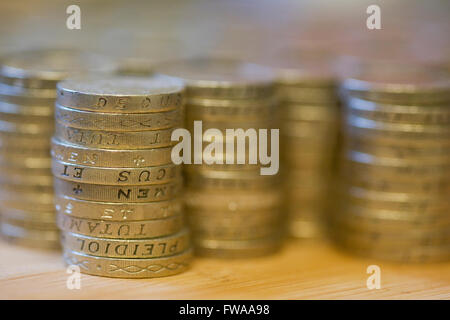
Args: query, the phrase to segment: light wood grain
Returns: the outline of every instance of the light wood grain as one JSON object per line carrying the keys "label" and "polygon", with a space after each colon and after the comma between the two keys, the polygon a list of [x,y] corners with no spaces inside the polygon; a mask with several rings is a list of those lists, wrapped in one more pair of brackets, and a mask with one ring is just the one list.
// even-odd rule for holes
{"label": "light wood grain", "polygon": [[[137,280],[115,279],[81,275],[81,290],[69,290],[66,286],[67,274],[59,253],[32,250],[0,243],[0,298],[5,299],[140,299],[418,299],[450,299],[450,263],[402,265],[352,257],[335,249],[324,243],[292,241],[288,243],[282,252],[269,257],[246,260],[224,260],[197,258],[188,272],[180,275],[166,278]],[[381,290],[369,290],[366,286],[366,267],[375,263],[381,267]]]}

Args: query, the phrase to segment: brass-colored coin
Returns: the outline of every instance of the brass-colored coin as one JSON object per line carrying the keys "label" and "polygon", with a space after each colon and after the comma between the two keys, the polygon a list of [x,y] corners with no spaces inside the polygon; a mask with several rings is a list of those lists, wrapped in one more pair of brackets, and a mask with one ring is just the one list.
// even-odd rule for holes
{"label": "brass-colored coin", "polygon": [[100,185],[68,181],[67,181],[56,178],[54,181],[54,188],[55,194],[68,196],[76,199],[85,200],[105,202],[119,202],[123,203],[138,202],[144,202],[168,200],[173,198],[178,194],[182,187],[180,181],[174,181],[166,184],[129,186],[109,185]]}
{"label": "brass-colored coin", "polygon": [[20,210],[24,212],[31,213],[35,212],[38,214],[45,214],[49,212],[54,212],[53,194],[45,195],[41,198],[37,197],[35,198],[27,199],[29,196],[20,194],[6,192],[6,196],[2,196],[3,192],[0,192],[0,205],[4,208],[10,208],[16,210]]}
{"label": "brass-colored coin", "polygon": [[12,152],[2,153],[0,151],[0,164],[1,170],[7,171],[12,168],[17,169],[36,170],[40,171],[44,169],[50,171],[51,167],[51,160],[49,152],[46,154],[44,153],[43,155],[38,153],[34,154],[27,153],[22,152],[22,153],[17,150],[16,152],[10,151]]}
{"label": "brass-colored coin", "polygon": [[389,173],[393,176],[407,175],[416,176],[425,175],[428,177],[437,175],[444,178],[447,177],[450,171],[450,162],[445,158],[439,158],[435,157],[431,158],[426,161],[422,159],[417,160],[413,159],[401,159],[382,157],[376,157],[369,154],[353,151],[347,153],[347,159],[350,160],[348,167],[357,170],[365,171],[369,174],[378,175],[384,173]]}
{"label": "brass-colored coin", "polygon": [[339,111],[336,105],[308,105],[288,103],[281,104],[280,110],[281,118],[289,121],[293,121],[297,120],[302,121],[322,122],[329,123],[336,123],[339,119]]}
{"label": "brass-colored coin", "polygon": [[347,149],[362,153],[369,154],[375,157],[397,158],[399,160],[403,159],[412,160],[417,160],[422,159],[427,160],[429,159],[450,158],[450,141],[447,143],[444,142],[440,145],[435,143],[431,146],[424,145],[422,146],[406,146],[399,144],[385,144],[375,143],[375,141],[365,141],[356,137],[350,137],[344,144],[344,148]]}
{"label": "brass-colored coin", "polygon": [[0,149],[4,151],[10,151],[17,152],[22,149],[24,154],[29,153],[35,152],[41,154],[49,154],[50,144],[49,136],[48,134],[36,136],[31,134],[23,134],[7,132],[0,132]]}
{"label": "brass-colored coin", "polygon": [[58,229],[56,225],[55,221],[41,221],[37,220],[22,219],[15,217],[5,216],[2,214],[1,220],[2,224],[18,227],[29,230],[46,231],[57,231]]}
{"label": "brass-colored coin", "polygon": [[355,171],[350,173],[350,174],[342,178],[344,182],[352,186],[369,190],[389,192],[398,192],[420,194],[431,194],[435,195],[442,194],[448,194],[450,190],[450,178],[443,177],[436,179],[425,178],[420,180],[416,179],[411,179],[410,181],[402,179],[395,179],[395,176],[391,177],[379,177],[375,175],[362,176],[356,175]]}
{"label": "brass-colored coin", "polygon": [[64,180],[86,183],[112,185],[138,185],[161,184],[181,179],[181,166],[172,164],[161,166],[134,168],[120,168],[98,167],[92,167],[53,160],[52,171],[55,177]]}
{"label": "brass-colored coin", "polygon": [[384,64],[375,64],[372,66],[367,66],[363,71],[351,78],[343,80],[341,87],[344,92],[356,97],[373,101],[385,103],[412,105],[433,105],[450,101],[450,82],[448,74],[437,68],[407,65],[394,65],[388,63]]}
{"label": "brass-colored coin", "polygon": [[199,210],[206,210],[212,212],[218,212],[223,211],[228,212],[253,210],[256,212],[276,207],[281,204],[281,194],[275,191],[272,189],[265,189],[255,190],[251,192],[243,192],[238,190],[228,191],[225,193],[222,191],[207,190],[203,191],[187,189],[184,196],[186,206],[190,209],[198,211]]}
{"label": "brass-colored coin", "polygon": [[55,117],[56,121],[65,126],[74,128],[92,130],[97,130],[126,131],[145,131],[166,129],[181,126],[182,114],[181,108],[168,111],[151,113],[105,113],[73,109],[56,104],[55,113]]}
{"label": "brass-colored coin", "polygon": [[97,257],[83,254],[72,251],[65,250],[63,254],[65,262],[69,265],[75,265],[80,267],[81,272],[88,274],[107,277],[122,278],[151,278],[169,276],[177,274],[186,270],[190,263],[192,256],[191,250],[172,256],[156,258],[129,259],[123,258],[113,258]]}
{"label": "brass-colored coin", "polygon": [[342,190],[347,193],[347,201],[354,204],[376,209],[382,209],[398,211],[406,210],[413,213],[418,212],[428,213],[433,212],[439,212],[442,210],[448,210],[450,207],[450,200],[444,195],[438,195],[428,194],[424,195],[407,193],[399,193],[367,190],[355,187],[349,187]]}
{"label": "brass-colored coin", "polygon": [[314,136],[323,137],[327,136],[329,139],[337,135],[338,129],[338,123],[324,123],[309,121],[289,120],[284,120],[282,124],[282,128],[280,132],[283,136],[298,137],[300,138],[305,137]]}
{"label": "brass-colored coin", "polygon": [[417,142],[425,142],[429,139],[435,139],[439,140],[450,139],[450,129],[446,126],[413,124],[391,123],[376,121],[354,116],[346,116],[346,124],[350,127],[348,131],[352,134],[359,134],[364,137],[380,138],[380,140],[397,139],[403,140],[402,139],[408,140],[414,139],[419,141]]}
{"label": "brass-colored coin", "polygon": [[237,226],[236,227],[220,223],[214,224],[206,224],[190,223],[190,228],[192,231],[196,238],[204,238],[218,240],[249,240],[276,235],[280,232],[280,223],[262,223],[252,226],[248,226],[244,224]]}
{"label": "brass-colored coin", "polygon": [[25,169],[5,168],[0,166],[0,172],[2,172],[0,178],[0,184],[22,185],[25,186],[39,186],[52,188],[53,184],[53,178],[50,171],[46,169]]}
{"label": "brass-colored coin", "polygon": [[274,237],[248,240],[217,240],[197,238],[193,238],[196,255],[205,256],[217,258],[249,258],[267,255],[276,253],[281,246],[281,238],[278,236]]}
{"label": "brass-colored coin", "polygon": [[156,75],[149,78],[137,77],[88,77],[75,79],[71,79],[60,82],[57,86],[57,103],[63,106],[79,110],[118,113],[136,113],[159,112],[177,109],[183,105],[184,84],[180,79],[160,75]]}
{"label": "brass-colored coin", "polygon": [[85,236],[69,232],[63,232],[61,236],[61,242],[64,249],[98,257],[123,258],[127,258],[144,259],[170,256],[182,253],[190,248],[189,232],[184,228],[182,231],[173,235],[149,239],[132,239],[128,240],[122,239],[108,239]]}
{"label": "brass-colored coin", "polygon": [[188,94],[189,97],[196,97],[218,99],[241,99],[263,97],[272,95],[274,92],[274,84],[275,76],[272,70],[268,68],[231,59],[205,58],[195,58],[177,62],[173,61],[156,66],[156,70],[161,73],[181,78],[185,80]]}
{"label": "brass-colored coin", "polygon": [[7,204],[2,205],[1,217],[19,220],[34,222],[44,222],[47,224],[53,223],[54,226],[56,222],[56,214],[53,208],[51,208],[47,211],[39,211],[39,208],[35,209],[35,208],[31,206],[28,208],[16,208]]}
{"label": "brass-colored coin", "polygon": [[5,121],[0,120],[0,132],[13,133],[23,134],[34,135],[38,137],[46,137],[44,136],[50,137],[51,134],[53,134],[53,125],[49,122],[48,124],[26,123],[16,123]]}
{"label": "brass-colored coin", "polygon": [[269,119],[276,115],[277,100],[273,98],[253,99],[207,99],[191,97],[187,99],[186,106],[186,114],[191,118],[209,121],[216,121],[220,120],[227,121],[233,121],[237,119],[247,120],[262,119]]}
{"label": "brass-colored coin", "polygon": [[175,128],[149,131],[138,131],[124,132],[112,131],[94,130],[80,129],[63,126],[57,122],[55,125],[55,138],[59,139],[67,143],[83,147],[92,148],[117,149],[144,149],[166,147],[172,146],[176,143],[171,140],[171,135]]}
{"label": "brass-colored coin", "polygon": [[419,124],[445,125],[450,123],[450,108],[447,106],[408,106],[385,104],[379,104],[366,100],[355,98],[347,98],[346,103],[349,114],[355,116],[375,121],[394,123]]}
{"label": "brass-colored coin", "polygon": [[158,219],[162,219],[181,214],[182,210],[182,204],[180,199],[172,199],[164,201],[160,201],[144,203],[124,203],[102,202],[88,201],[71,198],[63,195],[55,195],[54,201],[57,212],[72,216],[76,218],[110,221],[137,221]]}
{"label": "brass-colored coin", "polygon": [[305,239],[320,238],[324,237],[324,226],[315,219],[310,219],[290,218],[287,227],[289,235],[296,238]]}
{"label": "brass-colored coin", "polygon": [[57,231],[30,230],[19,227],[6,224],[0,224],[0,237],[13,244],[32,248],[45,249],[60,249],[59,236],[59,232]]}
{"label": "brass-colored coin", "polygon": [[278,91],[283,100],[288,102],[304,104],[315,104],[322,105],[326,104],[331,105],[337,105],[338,101],[337,93],[335,91],[328,88],[312,87],[300,87],[293,85],[282,85],[278,87]]}
{"label": "brass-colored coin", "polygon": [[18,86],[14,86],[10,85],[0,82],[0,96],[11,97],[25,97],[29,99],[38,100],[36,101],[42,100],[42,102],[46,101],[50,101],[55,99],[55,89],[45,89],[27,88]]}
{"label": "brass-colored coin", "polygon": [[52,148],[52,155],[54,159],[64,162],[95,167],[133,168],[138,168],[142,167],[166,165],[172,163],[171,156],[172,147],[147,149],[139,150],[140,149],[130,150],[125,150],[89,148],[66,143],[60,140],[54,138],[51,140]]}
{"label": "brass-colored coin", "polygon": [[157,219],[141,221],[111,221],[103,220],[83,219],[60,213],[57,216],[57,225],[62,231],[71,232],[82,235],[105,238],[132,239],[138,239],[153,238],[165,236],[179,232],[184,225],[184,217],[180,215],[173,216],[162,219]]}
{"label": "brass-colored coin", "polygon": [[54,89],[57,82],[70,76],[89,73],[103,73],[112,72],[117,69],[116,63],[111,59],[105,56],[94,54],[73,49],[37,49],[12,53],[3,57],[1,62],[0,73],[1,82],[18,87],[37,89]]}
{"label": "brass-colored coin", "polygon": [[53,104],[45,105],[34,105],[34,106],[9,103],[4,101],[0,101],[0,112],[7,114],[11,114],[19,116],[26,116],[26,117],[30,116],[51,117],[53,116],[53,112],[54,108]]}
{"label": "brass-colored coin", "polygon": [[187,171],[186,180],[186,184],[188,187],[199,188],[212,188],[227,189],[232,188],[258,189],[276,186],[279,181],[279,177],[273,175],[271,176],[265,176],[259,175],[259,172],[255,173],[247,171],[227,171],[205,170],[199,170],[195,172]]}
{"label": "brass-colored coin", "polygon": [[53,193],[53,187],[49,186],[37,185],[31,185],[17,184],[9,183],[7,184],[1,184],[1,188],[0,186],[2,196],[5,196],[5,198],[14,194],[13,198],[20,198],[20,196],[27,198],[39,197],[39,193],[42,195],[42,199],[46,198]]}

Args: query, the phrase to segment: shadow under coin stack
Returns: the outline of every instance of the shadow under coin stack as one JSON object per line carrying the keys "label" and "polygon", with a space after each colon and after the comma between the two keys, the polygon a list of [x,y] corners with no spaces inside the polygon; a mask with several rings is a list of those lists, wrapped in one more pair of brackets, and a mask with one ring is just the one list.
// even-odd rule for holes
{"label": "shadow under coin stack", "polygon": [[[234,139],[227,142],[225,138],[226,129],[255,129],[258,135],[258,128],[265,129],[276,128],[277,101],[274,95],[273,73],[264,67],[225,59],[207,59],[199,58],[160,66],[157,71],[185,79],[187,88],[186,124],[195,139],[199,138],[203,143],[202,151],[194,147],[193,158],[203,156],[203,164],[185,165],[186,186],[185,202],[196,253],[205,256],[232,258],[251,257],[273,253],[280,247],[283,221],[280,209],[280,197],[278,175],[261,175],[261,163],[249,164],[248,157],[250,153],[258,150],[256,145],[252,148],[248,140],[245,143],[245,163],[237,164],[236,147],[238,140]],[[234,142],[233,151],[227,150],[227,144],[222,144],[222,150],[215,149],[211,154],[203,152],[212,141],[224,142],[224,138],[229,147]],[[194,129],[194,121],[200,121],[204,135],[199,137],[202,133]],[[220,135],[210,134],[206,130],[213,128],[219,129]],[[214,159],[221,159],[222,163],[207,164]],[[227,156],[235,164],[225,164]],[[276,141],[276,152],[278,152],[278,141]],[[272,141],[269,135],[267,143]]]}
{"label": "shadow under coin stack", "polygon": [[294,51],[278,56],[278,62],[271,63],[278,71],[278,85],[280,97],[282,103],[280,107],[281,127],[281,174],[283,179],[284,193],[285,198],[284,207],[288,215],[288,229],[291,236],[302,238],[314,238],[324,236],[328,211],[333,209],[333,198],[330,194],[333,190],[336,157],[339,129],[339,102],[336,87],[336,80],[332,71],[331,58],[323,53],[312,56],[310,52],[306,53]]}
{"label": "shadow under coin stack", "polygon": [[181,126],[183,115],[183,84],[181,80],[163,76],[149,78],[123,77],[71,79],[58,83],[55,116],[55,135],[52,141],[52,168],[55,179],[54,183],[58,225],[62,231],[62,242],[66,264],[79,266],[84,273],[108,277],[143,278],[168,276],[182,272],[187,268],[191,257],[189,234],[185,226],[180,197],[182,184],[181,167],[174,165],[171,160],[172,141],[171,132]]}
{"label": "shadow under coin stack", "polygon": [[1,234],[3,238],[15,243],[38,248],[59,248],[59,234],[55,222],[50,152],[50,140],[54,130],[53,110],[56,93],[55,89],[56,83],[69,75],[84,73],[89,71],[108,72],[115,72],[115,64],[103,57],[74,50],[55,50],[35,50],[20,52],[3,57],[0,72],[0,194]]}
{"label": "shadow under coin stack", "polygon": [[449,75],[441,70],[401,64],[378,64],[372,67],[367,66],[356,75],[344,80],[342,90],[346,105],[345,126],[345,147],[342,166],[343,195],[340,215],[336,215],[334,231],[336,242],[353,253],[371,257],[404,262],[420,262],[446,260],[450,258],[450,82]]}

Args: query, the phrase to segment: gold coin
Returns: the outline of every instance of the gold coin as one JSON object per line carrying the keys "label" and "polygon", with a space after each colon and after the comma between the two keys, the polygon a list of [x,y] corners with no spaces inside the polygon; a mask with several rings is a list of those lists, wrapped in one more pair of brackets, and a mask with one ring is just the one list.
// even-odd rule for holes
{"label": "gold coin", "polygon": [[160,75],[156,75],[149,78],[137,77],[117,77],[113,76],[105,77],[88,77],[76,79],[71,79],[60,82],[57,86],[57,104],[75,109],[89,111],[120,113],[136,113],[159,112],[172,110],[180,108],[183,104],[184,87],[183,82],[179,79]]}
{"label": "gold coin", "polygon": [[18,150],[15,152],[0,153],[0,165],[1,169],[6,171],[11,168],[18,169],[36,170],[40,171],[43,169],[50,171],[51,167],[51,161],[50,154],[44,155],[37,153],[35,155],[24,152],[20,152]]}
{"label": "gold coin", "polygon": [[285,120],[292,121],[298,120],[301,121],[306,121],[332,123],[336,123],[339,119],[339,111],[337,106],[331,105],[308,105],[288,103],[285,103],[280,106],[280,110],[281,118]]}
{"label": "gold coin", "polygon": [[338,101],[337,95],[335,91],[328,88],[312,87],[302,87],[287,85],[281,85],[278,89],[280,96],[283,97],[283,101],[288,101],[288,102],[305,104],[332,105],[337,105]]}
{"label": "gold coin", "polygon": [[200,119],[208,121],[216,121],[221,120],[230,122],[236,119],[249,120],[273,118],[276,113],[276,109],[278,100],[274,98],[248,99],[209,99],[189,97],[186,103],[186,114],[191,118]]}
{"label": "gold coin", "polygon": [[102,202],[88,201],[76,199],[61,195],[55,195],[54,201],[57,212],[72,216],[76,218],[110,221],[137,221],[158,219],[162,219],[181,214],[182,210],[182,204],[180,199],[172,199],[164,201],[160,201],[144,203],[122,203]]}
{"label": "gold coin", "polygon": [[4,101],[0,101],[0,112],[6,114],[10,114],[19,116],[34,117],[32,116],[48,117],[52,117],[54,108],[53,104],[45,105],[36,105],[32,106],[10,103]]}
{"label": "gold coin", "polygon": [[172,163],[171,156],[172,147],[147,149],[139,150],[140,149],[130,150],[104,149],[90,148],[69,144],[58,139],[53,138],[51,141],[52,150],[51,152],[54,159],[64,162],[79,165],[84,165],[94,167],[132,168],[166,165]]}
{"label": "gold coin", "polygon": [[[19,169],[11,168],[7,169],[3,167],[0,167],[1,176],[0,177],[0,184],[4,184],[19,185],[28,186],[47,187],[52,188],[53,184],[53,178],[50,171],[46,169]],[[35,172],[39,170],[40,172]]]}
{"label": "gold coin", "polygon": [[163,112],[145,113],[105,113],[72,109],[56,104],[55,113],[55,120],[59,123],[68,127],[81,129],[94,130],[128,131],[145,131],[166,129],[181,126],[182,114],[181,108]]}
{"label": "gold coin", "polygon": [[52,167],[52,171],[55,177],[64,180],[86,183],[112,185],[138,185],[161,184],[181,179],[181,166],[172,164],[161,166],[134,168],[120,168],[98,167],[92,167],[53,160]]}
{"label": "gold coin", "polygon": [[418,212],[427,213],[450,209],[450,202],[448,198],[442,195],[435,196],[431,194],[423,195],[417,194],[388,192],[368,190],[355,187],[341,189],[347,193],[347,201],[354,204],[366,206],[372,208],[398,211],[407,210],[413,213]]}
{"label": "gold coin", "polygon": [[237,190],[228,191],[225,193],[219,190],[207,190],[203,191],[187,189],[184,195],[185,203],[188,208],[195,210],[207,210],[213,212],[225,211],[226,212],[254,210],[257,211],[278,207],[281,203],[281,192],[276,192],[272,189],[268,189],[252,190],[252,192],[244,192]]}
{"label": "gold coin", "polygon": [[345,93],[360,98],[378,102],[398,104],[413,105],[423,104],[427,105],[450,101],[450,82],[448,74],[442,70],[432,67],[426,67],[414,65],[393,65],[389,63],[383,64],[375,64],[367,67],[356,75],[344,80],[341,84],[341,87]]}
{"label": "gold coin", "polygon": [[450,123],[450,108],[447,106],[409,106],[386,104],[379,104],[366,100],[350,97],[346,99],[346,104],[349,114],[351,115],[376,121],[392,123],[420,124],[443,125]]}
{"label": "gold coin", "polygon": [[187,187],[198,188],[202,189],[206,188],[221,189],[231,189],[235,188],[256,189],[275,187],[279,181],[279,177],[273,175],[271,176],[264,176],[247,171],[227,171],[205,170],[197,170],[196,172],[186,171],[186,183]]}
{"label": "gold coin", "polygon": [[35,208],[31,206],[27,208],[16,208],[12,205],[4,204],[2,203],[1,217],[10,218],[20,220],[35,222],[44,222],[48,224],[51,223],[55,224],[56,220],[56,214],[53,208],[49,208],[49,210],[45,211],[40,211],[39,208]]}
{"label": "gold coin", "polygon": [[174,181],[166,184],[129,186],[107,185],[100,185],[68,181],[67,181],[56,178],[54,181],[54,188],[55,194],[68,196],[76,199],[106,202],[119,202],[123,203],[138,202],[144,202],[168,200],[173,198],[178,195],[181,190],[181,181]]}
{"label": "gold coin", "polygon": [[155,258],[175,255],[181,253],[190,248],[189,232],[185,229],[175,234],[158,238],[146,239],[132,239],[128,240],[122,239],[108,239],[85,236],[69,232],[63,232],[61,236],[61,242],[64,249],[89,255],[93,255],[99,257],[122,258],[129,258],[142,259]]}
{"label": "gold coin", "polygon": [[122,278],[151,278],[169,276],[177,274],[186,270],[190,263],[192,256],[191,250],[172,256],[156,258],[129,259],[123,258],[113,258],[97,257],[83,254],[68,250],[64,250],[63,254],[65,262],[69,265],[75,265],[80,267],[81,272],[88,274],[107,277]]}
{"label": "gold coin", "polygon": [[87,219],[83,219],[60,213],[57,216],[57,225],[62,231],[71,232],[82,235],[105,238],[132,239],[136,239],[153,238],[165,236],[179,232],[182,228],[184,224],[184,217],[181,215],[173,216],[162,219],[157,219],[141,221],[111,221]]}
{"label": "gold coin", "polygon": [[45,249],[52,249],[50,250],[60,249],[59,232],[51,230],[47,231],[39,230],[32,230],[26,229],[19,227],[6,224],[0,224],[0,237],[13,244],[32,248]]}
{"label": "gold coin", "polygon": [[274,237],[248,240],[217,240],[197,238],[193,238],[196,255],[218,258],[249,258],[267,255],[276,253],[280,248],[282,239],[278,236]]}
{"label": "gold coin", "polygon": [[67,143],[83,147],[92,148],[117,149],[146,149],[172,146],[176,143],[171,140],[171,135],[175,128],[149,131],[140,131],[122,132],[112,131],[94,130],[80,129],[63,126],[57,122],[55,125],[55,138],[59,139]]}
{"label": "gold coin", "polygon": [[435,143],[430,147],[425,144],[422,146],[406,146],[399,144],[381,144],[374,141],[365,141],[356,137],[349,137],[344,143],[344,149],[349,149],[354,151],[371,155],[375,157],[384,157],[391,158],[415,160],[423,159],[427,160],[428,159],[450,158],[450,143],[443,142],[441,145]]}
{"label": "gold coin", "polygon": [[95,72],[101,73],[112,72],[117,69],[116,63],[111,59],[105,56],[90,53],[77,50],[73,49],[39,49],[16,52],[7,55],[2,58],[0,70],[0,77],[2,82],[11,85],[24,88],[43,89],[54,89],[57,82],[70,76]]}
{"label": "gold coin", "polygon": [[296,238],[305,239],[319,238],[324,237],[324,229],[323,225],[319,223],[315,220],[301,218],[290,218],[287,227],[289,235]]}
{"label": "gold coin", "polygon": [[218,99],[226,98],[233,99],[238,99],[253,98],[269,96],[274,94],[274,84],[275,76],[272,70],[258,65],[246,63],[231,59],[207,58],[194,58],[183,61],[176,62],[172,61],[160,65],[155,68],[158,72],[181,78],[185,80],[188,94],[189,97],[196,97]]}
{"label": "gold coin", "polygon": [[190,228],[192,231],[196,238],[204,238],[218,240],[249,240],[276,235],[280,232],[280,223],[262,223],[252,226],[248,226],[244,224],[237,226],[229,226],[219,222],[215,224],[206,224],[190,223]]}
{"label": "gold coin", "polygon": [[22,219],[15,217],[5,216],[2,214],[1,220],[2,224],[18,227],[29,230],[46,231],[53,231],[51,230],[57,231],[58,229],[56,225],[55,221],[42,221],[36,220]]}
{"label": "gold coin", "polygon": [[360,135],[366,137],[378,138],[381,140],[398,139],[402,140],[404,139],[408,141],[412,139],[418,140],[418,142],[425,142],[429,139],[444,140],[450,139],[450,130],[447,126],[416,124],[392,123],[383,122],[371,120],[351,115],[346,117],[346,125],[350,128],[346,128],[350,134]]}

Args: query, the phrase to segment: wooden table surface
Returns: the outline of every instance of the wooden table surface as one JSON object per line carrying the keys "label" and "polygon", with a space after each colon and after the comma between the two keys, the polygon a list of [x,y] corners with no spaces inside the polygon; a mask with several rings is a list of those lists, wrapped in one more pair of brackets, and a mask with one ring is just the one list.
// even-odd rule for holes
{"label": "wooden table surface", "polygon": [[[450,299],[450,263],[402,265],[352,257],[331,247],[327,243],[292,241],[279,253],[265,258],[238,260],[225,260],[197,258],[188,272],[172,277],[153,279],[113,279],[85,275],[81,275],[81,288],[77,290],[68,290],[66,283],[68,275],[58,252],[38,251],[0,243],[0,299],[205,299],[417,299]],[[366,273],[367,266],[377,264],[381,270],[381,288],[369,290],[365,284],[370,275]]]}

